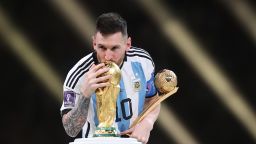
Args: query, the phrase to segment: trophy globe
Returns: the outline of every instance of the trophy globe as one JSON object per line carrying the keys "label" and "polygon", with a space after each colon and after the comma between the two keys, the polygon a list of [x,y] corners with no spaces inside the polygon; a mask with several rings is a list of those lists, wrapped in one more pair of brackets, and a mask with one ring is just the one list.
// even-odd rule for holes
{"label": "trophy globe", "polygon": [[172,71],[167,69],[163,69],[163,70],[157,73],[155,77],[155,84],[157,88],[160,93],[161,94],[165,94],[175,89],[177,85],[177,78],[176,74]]}

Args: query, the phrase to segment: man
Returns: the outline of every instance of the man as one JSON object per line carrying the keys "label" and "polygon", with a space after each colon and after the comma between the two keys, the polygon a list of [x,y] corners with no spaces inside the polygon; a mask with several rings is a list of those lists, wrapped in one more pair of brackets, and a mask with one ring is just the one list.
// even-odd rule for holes
{"label": "man", "polygon": [[120,67],[121,71],[120,92],[116,104],[117,105],[116,114],[115,125],[118,131],[122,135],[128,134],[132,137],[144,143],[147,143],[154,123],[158,116],[160,109],[160,105],[152,111],[139,123],[133,127],[129,128],[132,123],[142,111],[144,107],[148,104],[157,93],[154,83],[154,64],[151,57],[145,50],[131,46],[131,39],[127,33],[127,25],[125,20],[116,13],[105,13],[98,17],[96,24],[96,31],[93,37],[93,45],[94,51],[80,60],[69,72],[64,83],[64,100],[61,109],[63,126],[69,136],[74,137],[82,130],[82,137],[91,137],[93,134],[98,123],[96,105],[96,100],[95,89],[104,87],[108,85],[106,81],[110,79],[111,75],[99,76],[110,70],[104,66],[103,62],[108,61],[114,62]]}

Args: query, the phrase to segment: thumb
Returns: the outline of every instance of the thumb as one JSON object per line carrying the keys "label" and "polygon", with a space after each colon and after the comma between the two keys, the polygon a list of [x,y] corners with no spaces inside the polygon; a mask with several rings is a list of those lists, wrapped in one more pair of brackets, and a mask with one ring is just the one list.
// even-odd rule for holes
{"label": "thumb", "polygon": [[121,135],[130,134],[134,131],[134,127],[133,127],[129,129],[120,133]]}

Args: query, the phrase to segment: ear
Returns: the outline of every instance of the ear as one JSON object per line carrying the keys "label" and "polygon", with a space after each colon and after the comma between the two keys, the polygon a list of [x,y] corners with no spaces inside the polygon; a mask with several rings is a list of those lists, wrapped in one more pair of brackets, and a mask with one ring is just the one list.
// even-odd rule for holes
{"label": "ear", "polygon": [[126,51],[128,51],[130,49],[131,45],[131,37],[128,37],[126,45]]}
{"label": "ear", "polygon": [[92,44],[94,51],[96,47],[96,45],[95,34],[94,36],[93,34],[92,39]]}

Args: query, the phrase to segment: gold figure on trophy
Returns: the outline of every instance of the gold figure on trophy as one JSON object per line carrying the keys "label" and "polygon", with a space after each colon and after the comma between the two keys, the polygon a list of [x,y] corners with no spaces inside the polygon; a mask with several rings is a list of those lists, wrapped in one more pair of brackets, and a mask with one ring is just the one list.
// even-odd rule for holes
{"label": "gold figure on trophy", "polygon": [[97,137],[104,137],[117,136],[115,128],[113,126],[116,115],[116,103],[118,95],[119,95],[120,89],[119,83],[121,78],[121,71],[117,65],[113,62],[109,61],[105,61],[105,66],[110,68],[109,72],[102,74],[105,75],[110,75],[112,76],[108,82],[109,82],[109,86],[102,88],[98,88],[96,91],[97,110],[97,114],[99,122],[99,124],[96,129],[94,136]]}

